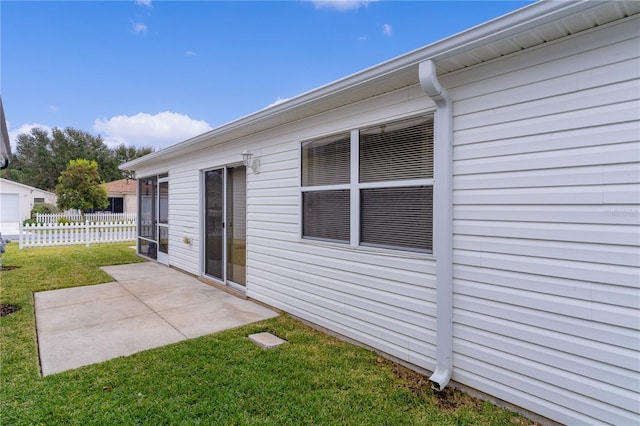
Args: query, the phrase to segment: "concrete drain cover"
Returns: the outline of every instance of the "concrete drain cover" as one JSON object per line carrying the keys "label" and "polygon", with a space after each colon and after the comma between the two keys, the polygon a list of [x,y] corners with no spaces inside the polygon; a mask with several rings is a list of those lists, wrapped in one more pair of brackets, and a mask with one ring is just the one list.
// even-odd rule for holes
{"label": "concrete drain cover", "polygon": [[254,334],[248,336],[252,341],[261,347],[265,349],[271,349],[276,347],[286,342],[286,341],[270,333],[266,332]]}

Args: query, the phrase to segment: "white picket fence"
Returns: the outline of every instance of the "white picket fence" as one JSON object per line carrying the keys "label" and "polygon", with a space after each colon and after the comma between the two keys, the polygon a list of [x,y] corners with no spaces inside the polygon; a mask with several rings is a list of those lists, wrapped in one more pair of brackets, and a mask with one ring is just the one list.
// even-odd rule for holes
{"label": "white picket fence", "polygon": [[138,218],[136,213],[118,213],[104,212],[88,213],[83,217],[81,212],[75,211],[69,211],[71,212],[44,214],[36,214],[35,217],[36,222],[47,224],[58,224],[59,219],[63,218],[71,222],[82,222],[85,220],[89,222],[125,222],[134,221]]}
{"label": "white picket fence", "polygon": [[72,245],[85,244],[88,248],[89,244],[133,241],[136,237],[136,224],[133,220],[127,222],[100,222],[70,223],[26,224],[28,225],[20,224],[19,229],[19,249],[26,247],[33,247],[63,245]]}

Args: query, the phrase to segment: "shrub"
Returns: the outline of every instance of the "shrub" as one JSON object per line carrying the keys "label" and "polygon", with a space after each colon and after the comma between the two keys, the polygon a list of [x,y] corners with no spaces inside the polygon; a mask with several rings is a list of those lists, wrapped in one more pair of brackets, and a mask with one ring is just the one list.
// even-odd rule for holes
{"label": "shrub", "polygon": [[23,221],[23,225],[28,225],[39,224],[42,222],[39,222],[34,219],[27,219]]}
{"label": "shrub", "polygon": [[35,218],[36,213],[37,214],[50,214],[55,212],[56,210],[55,206],[45,203],[39,203],[34,206],[31,211],[31,218]]}

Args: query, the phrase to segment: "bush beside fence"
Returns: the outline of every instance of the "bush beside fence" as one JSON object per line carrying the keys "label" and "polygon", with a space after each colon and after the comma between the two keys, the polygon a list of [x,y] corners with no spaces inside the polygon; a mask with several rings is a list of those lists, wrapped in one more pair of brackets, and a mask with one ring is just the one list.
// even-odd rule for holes
{"label": "bush beside fence", "polygon": [[120,213],[102,212],[88,213],[83,216],[81,212],[67,212],[63,213],[51,213],[47,214],[35,213],[35,221],[41,223],[48,224],[52,223],[54,224],[58,223],[60,219],[64,219],[69,222],[121,222],[136,221],[137,217],[137,213]]}
{"label": "bush beside fence", "polygon": [[87,246],[98,243],[123,242],[135,240],[137,227],[134,221],[126,222],[102,222],[68,223],[20,224],[19,243],[19,248],[44,246],[85,244]]}

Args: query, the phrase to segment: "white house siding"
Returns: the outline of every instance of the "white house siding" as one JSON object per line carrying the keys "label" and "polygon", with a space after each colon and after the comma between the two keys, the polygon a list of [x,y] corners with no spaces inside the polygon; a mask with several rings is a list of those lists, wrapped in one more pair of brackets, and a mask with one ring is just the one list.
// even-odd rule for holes
{"label": "white house siding", "polygon": [[137,196],[134,194],[124,194],[123,197],[123,207],[124,213],[137,213]]}
{"label": "white house siding", "polygon": [[20,222],[30,218],[31,211],[35,205],[35,199],[43,199],[45,203],[55,205],[57,201],[57,196],[53,193],[5,179],[0,179],[0,233],[7,235],[14,235],[19,233],[18,227]]}
{"label": "white house siding", "polygon": [[445,77],[443,82],[454,99],[454,380],[565,424],[637,424],[640,417],[640,321],[637,310],[640,305],[640,206],[640,152],[639,131],[640,107],[639,19],[629,19]]}
{"label": "white house siding", "polygon": [[403,360],[433,370],[435,354],[435,262],[431,256],[388,250],[383,251],[300,240],[300,141],[361,127],[432,110],[434,105],[423,95],[418,87],[412,87],[298,122],[264,136],[266,140],[260,153],[261,169],[259,176],[252,175],[248,187],[248,295],[318,325],[378,349]]}
{"label": "white house siding", "polygon": [[[245,138],[221,144],[213,140],[208,148],[172,158],[170,163],[138,170],[138,178],[168,171],[170,181],[169,212],[170,264],[193,274],[202,274],[203,236],[201,232],[202,188],[201,171],[226,165],[237,165],[245,148],[249,148],[260,161],[260,174],[249,172],[247,178],[247,295],[270,305],[418,366],[433,370],[435,354],[435,261],[430,255],[388,250],[353,248],[344,245],[308,241],[300,239],[300,141],[434,110],[434,104],[415,86]],[[191,238],[191,246],[183,242],[184,236]]]}
{"label": "white house siding", "polygon": [[[199,190],[200,186],[198,169],[187,170],[181,162],[168,170],[169,179],[169,264],[195,275],[199,275],[199,264],[200,254],[198,250],[202,237],[199,232],[200,222],[200,203]],[[186,237],[190,243],[184,243]]]}

